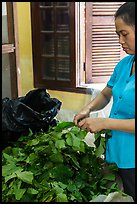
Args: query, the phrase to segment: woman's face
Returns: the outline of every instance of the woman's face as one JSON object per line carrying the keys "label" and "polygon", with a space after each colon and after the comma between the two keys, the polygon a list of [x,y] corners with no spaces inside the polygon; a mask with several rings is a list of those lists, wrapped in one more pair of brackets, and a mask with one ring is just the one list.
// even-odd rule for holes
{"label": "woman's face", "polygon": [[119,17],[117,17],[115,21],[115,23],[116,33],[117,33],[119,38],[119,42],[121,45],[124,51],[128,54],[135,54],[135,27],[133,26],[131,26],[127,24]]}

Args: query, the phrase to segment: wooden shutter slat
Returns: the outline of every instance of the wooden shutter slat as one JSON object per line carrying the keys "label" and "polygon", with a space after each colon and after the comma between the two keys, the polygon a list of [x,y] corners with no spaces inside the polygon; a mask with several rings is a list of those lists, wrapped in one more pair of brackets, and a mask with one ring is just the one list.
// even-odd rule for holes
{"label": "wooden shutter slat", "polygon": [[[111,52],[113,48],[113,51],[119,51],[117,48],[113,47],[112,48],[110,47],[111,48],[107,47],[106,48],[104,47],[100,47],[100,49],[99,49],[96,47],[92,47],[92,51],[96,52],[94,51],[100,52],[100,50],[107,51]],[[95,52],[94,54],[96,54]]]}
{"label": "wooden shutter slat", "polygon": [[102,66],[105,62],[106,60],[108,62],[109,59],[111,61],[109,62],[114,61],[112,62],[119,60],[119,58],[114,59],[116,58],[113,59],[113,61],[112,58],[108,57],[110,58],[104,57],[106,58],[100,58],[96,59],[98,58],[93,59],[93,64],[96,63],[102,63]]}
{"label": "wooden shutter slat", "polygon": [[109,16],[107,15],[113,16],[116,10],[118,9],[122,2],[121,3],[117,2],[109,3],[111,2],[100,2],[96,3],[98,2],[93,2],[93,11],[92,9],[93,15],[104,16]]}
{"label": "wooden shutter slat", "polygon": [[95,37],[93,41],[92,42],[92,43],[100,41],[105,41],[106,40],[111,43],[113,43],[117,42],[118,44],[118,39],[117,38],[115,39],[110,38],[110,39],[103,38],[101,39],[97,37]]}
{"label": "wooden shutter slat", "polygon": [[117,8],[118,7],[120,6],[122,2],[94,2],[93,7],[97,7],[98,5],[98,7],[102,6],[103,8],[103,6],[107,7],[111,6],[112,8],[112,6]]}

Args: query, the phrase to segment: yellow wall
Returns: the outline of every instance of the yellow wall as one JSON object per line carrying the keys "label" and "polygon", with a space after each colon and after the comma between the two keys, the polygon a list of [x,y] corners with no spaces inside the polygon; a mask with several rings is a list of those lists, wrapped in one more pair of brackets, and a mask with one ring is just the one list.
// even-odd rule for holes
{"label": "yellow wall", "polygon": [[30,8],[30,3],[28,2],[17,2],[17,12],[18,20],[17,18],[18,24],[18,29],[19,47],[19,52],[20,58],[19,58],[21,77],[21,91],[22,95],[26,94],[28,91],[34,88],[33,85],[33,78],[32,59],[32,50],[31,37],[31,33]]}
{"label": "yellow wall", "polygon": [[[20,63],[21,87],[21,91],[22,95],[24,95],[31,90],[34,89],[33,82],[33,67],[32,58],[31,29],[31,25],[30,6],[30,2],[17,2],[17,7],[18,23],[19,43],[19,48],[20,60],[19,58]],[[83,94],[65,92],[48,90],[49,93],[51,97],[59,99],[62,103],[62,108],[64,109],[75,110],[79,110],[90,100],[91,96]]]}
{"label": "yellow wall", "polygon": [[91,96],[83,94],[73,93],[69,92],[53,91],[50,90],[48,91],[52,98],[53,97],[54,97],[58,99],[62,102],[62,108],[65,109],[78,111],[84,106],[88,103],[91,97]]}

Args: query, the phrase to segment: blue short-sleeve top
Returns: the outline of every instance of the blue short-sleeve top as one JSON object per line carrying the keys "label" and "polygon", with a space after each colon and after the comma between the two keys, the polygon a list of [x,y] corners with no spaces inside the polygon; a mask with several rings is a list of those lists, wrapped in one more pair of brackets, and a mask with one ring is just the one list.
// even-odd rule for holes
{"label": "blue short-sleeve top", "polygon": [[[107,84],[107,86],[111,88],[112,90],[113,102],[109,117],[111,118],[124,119],[131,119],[135,118],[135,73],[131,75],[130,75],[132,67],[135,57],[134,55],[129,55],[125,57],[116,65],[116,66]],[[134,133],[122,132],[124,131],[111,130],[112,134],[112,137],[108,139],[106,146],[106,151],[105,158],[106,162],[111,163],[115,163],[118,167],[119,168],[135,168],[135,135]]]}

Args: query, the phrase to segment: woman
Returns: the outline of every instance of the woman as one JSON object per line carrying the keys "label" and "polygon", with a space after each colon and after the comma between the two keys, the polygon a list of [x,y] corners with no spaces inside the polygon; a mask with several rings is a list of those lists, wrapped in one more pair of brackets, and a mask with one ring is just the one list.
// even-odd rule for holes
{"label": "woman", "polygon": [[[129,195],[131,195],[135,200],[135,2],[126,2],[119,8],[115,14],[115,24],[116,32],[119,38],[119,42],[124,50],[128,55],[121,60],[116,66],[113,73],[110,78],[106,86],[96,98],[95,98],[74,117],[74,122],[77,126],[90,132],[97,132],[103,129],[110,129],[112,133],[112,137],[108,139],[106,147],[105,160],[109,163],[114,163],[118,166],[119,174],[121,177],[123,184],[124,192]],[[111,97],[113,97],[113,102],[109,118],[90,118],[88,114],[92,111],[99,110],[105,107],[110,101]]]}

